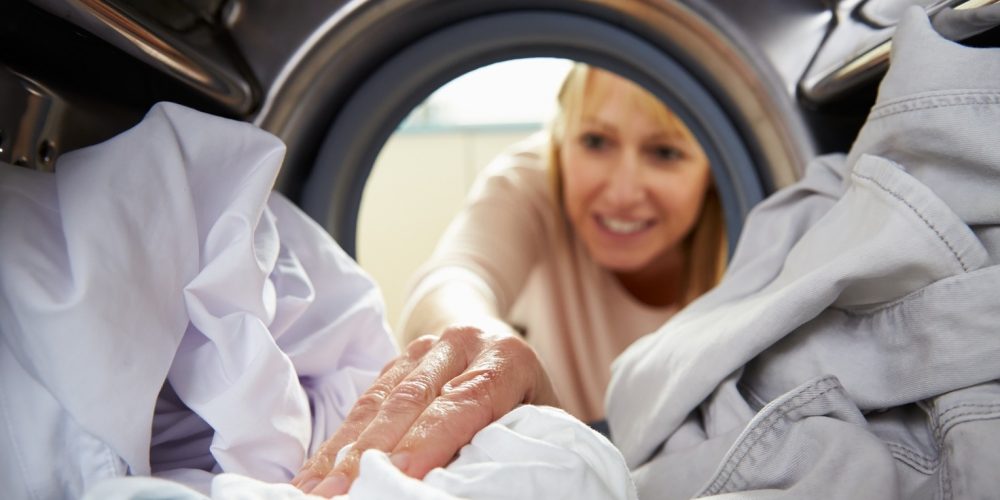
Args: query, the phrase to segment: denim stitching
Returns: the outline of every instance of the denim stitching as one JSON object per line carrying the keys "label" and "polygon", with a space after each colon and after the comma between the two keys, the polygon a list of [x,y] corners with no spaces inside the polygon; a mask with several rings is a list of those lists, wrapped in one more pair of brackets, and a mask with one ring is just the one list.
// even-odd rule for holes
{"label": "denim stitching", "polygon": [[950,475],[950,471],[947,463],[949,453],[945,448],[941,456],[941,464],[939,482],[942,500],[951,500],[953,497],[952,485]]}
{"label": "denim stitching", "polygon": [[939,465],[940,458],[931,458],[917,452],[911,448],[899,443],[891,442],[885,442],[893,456],[899,460],[910,465],[921,472],[929,474]]}
{"label": "denim stitching", "polygon": [[[741,443],[738,450],[709,487],[705,491],[709,494],[715,494],[719,492],[725,487],[736,470],[759,440],[776,426],[790,411],[801,408],[831,391],[841,387],[839,384],[834,384],[809,398],[801,401],[796,400],[801,394],[794,397],[777,408],[765,421],[755,428],[754,433]],[[822,383],[829,383],[831,379],[823,379],[814,384],[819,387]]]}
{"label": "denim stitching", "polygon": [[880,183],[872,177],[863,175],[853,172],[851,176],[870,181],[897,199],[912,210],[937,236],[946,246],[951,252],[965,272],[969,272],[968,268],[958,253],[936,227],[915,207],[899,194]]}
{"label": "denim stitching", "polygon": [[[963,403],[948,408],[938,414],[938,422],[934,430],[935,440],[941,445],[945,437],[950,430],[962,422],[950,425],[955,420],[963,417],[974,416],[981,416],[978,420],[983,420],[989,418],[995,418],[1000,415],[1000,404]],[[941,446],[942,451],[941,457],[940,478],[941,495],[943,499],[950,500],[953,496],[952,485],[950,479],[950,469],[947,464],[948,452],[946,447]],[[975,408],[979,411],[961,411],[955,414],[955,410],[964,408]],[[939,419],[944,415],[949,415],[943,420]]]}
{"label": "denim stitching", "polygon": [[[874,108],[870,115],[870,121],[876,120],[890,116],[907,112],[950,107],[1000,104],[1000,95],[992,91],[947,93],[933,96],[926,96],[895,102],[890,102]],[[957,103],[954,98],[961,98]]]}
{"label": "denim stitching", "polygon": [[[939,421],[938,426],[941,432],[941,440],[953,426],[949,426],[950,423],[959,418],[974,415],[987,416],[991,415],[1000,416],[1000,404],[975,404],[969,403],[957,405],[948,409],[941,413],[941,416],[948,415],[945,419]],[[976,410],[966,411],[955,413],[953,411],[961,408],[976,408]]]}

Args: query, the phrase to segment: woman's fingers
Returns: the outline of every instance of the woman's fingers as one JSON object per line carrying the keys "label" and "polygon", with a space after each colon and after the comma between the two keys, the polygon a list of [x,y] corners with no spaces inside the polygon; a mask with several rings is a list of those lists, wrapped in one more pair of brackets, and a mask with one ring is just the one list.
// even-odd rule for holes
{"label": "woman's fingers", "polygon": [[534,352],[517,338],[494,345],[473,362],[467,371],[450,381],[443,389],[440,395],[414,423],[393,451],[390,457],[394,465],[409,476],[422,479],[433,468],[447,464],[465,444],[469,443],[476,433],[518,405],[532,400],[533,396],[538,393],[531,368],[535,360]]}
{"label": "woman's fingers", "polygon": [[381,408],[383,402],[397,385],[419,364],[423,357],[434,345],[435,337],[427,336],[415,340],[408,346],[406,352],[384,368],[382,373],[373,384],[358,400],[337,432],[322,445],[315,455],[309,458],[292,481],[293,485],[307,493],[324,480],[333,467],[337,453],[345,446],[356,441],[358,437],[369,425]]}
{"label": "woman's fingers", "polygon": [[351,449],[335,464],[325,480],[312,493],[330,496],[344,493],[357,474],[361,454],[367,449],[376,449],[388,452],[393,449],[418,418],[438,396],[441,388],[466,369],[472,356],[479,350],[480,338],[473,334],[466,334],[458,329],[444,333],[434,346],[424,354],[418,365],[392,388],[387,397],[381,401],[381,406],[357,437]]}
{"label": "woman's fingers", "polygon": [[[460,448],[469,442],[474,434],[521,403],[556,404],[554,393],[534,351],[508,327],[487,333],[477,328],[448,328],[433,345],[413,346],[418,342],[426,342],[424,337],[410,344],[406,354],[393,363],[356,404],[342,427],[307,464],[292,483],[304,491],[328,497],[346,492],[357,475],[361,454],[372,448],[392,453],[389,458],[401,471],[421,479],[430,469],[446,465]],[[354,443],[338,462],[334,463],[338,450],[350,443]]]}

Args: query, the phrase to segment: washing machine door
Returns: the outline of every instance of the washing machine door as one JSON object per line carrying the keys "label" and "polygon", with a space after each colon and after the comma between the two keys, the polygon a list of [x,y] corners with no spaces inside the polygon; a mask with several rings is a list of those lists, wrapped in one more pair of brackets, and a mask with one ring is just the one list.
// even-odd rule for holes
{"label": "washing machine door", "polygon": [[[874,99],[874,82],[885,67],[894,20],[902,8],[913,3],[932,10],[992,3],[996,0],[835,0],[516,0],[314,0],[290,3],[277,0],[193,0],[185,2],[146,2],[139,0],[20,0],[4,6],[0,44],[0,160],[45,170],[54,168],[59,153],[101,141],[137,122],[154,101],[171,100],[208,112],[251,121],[283,138],[289,149],[276,187],[302,206],[354,255],[356,224],[363,187],[378,151],[402,118],[437,87],[467,71],[502,60],[538,56],[569,58],[601,66],[633,79],[663,99],[683,118],[708,153],[722,199],[731,243],[735,244],[746,211],[770,192],[797,179],[807,160],[821,152],[847,149]],[[972,34],[953,33],[955,40]]]}
{"label": "washing machine door", "polygon": [[[289,156],[277,186],[330,231],[345,250],[354,255],[357,217],[366,178],[383,144],[408,113],[438,87],[468,71],[499,61],[531,57],[562,57],[601,66],[634,80],[662,98],[687,124],[707,152],[722,200],[731,245],[736,243],[746,212],[773,190],[797,179],[806,160],[815,154],[815,142],[793,97],[795,67],[783,78],[759,44],[746,37],[720,6],[705,2],[602,0],[491,1],[459,2],[436,0],[374,0],[346,3],[331,14],[276,77],[254,121],[279,136],[289,145]],[[760,3],[795,19],[829,19],[826,8],[784,1],[782,10],[773,2]],[[823,23],[813,23],[812,37],[800,36],[801,65],[809,62],[806,54],[822,41]]]}
{"label": "washing machine door", "polygon": [[[354,254],[356,226],[363,188],[379,149],[404,117],[436,88],[470,70],[503,60],[531,57],[561,57],[598,65],[632,79],[660,97],[686,122],[709,156],[728,225],[729,241],[735,245],[745,213],[768,193],[797,179],[805,162],[819,151],[843,147],[845,141],[829,141],[835,134],[852,137],[859,121],[828,127],[794,98],[799,82],[835,20],[833,7],[814,0],[373,0],[316,0],[292,4],[273,0],[206,0],[160,4],[131,0],[31,0],[37,7],[15,2],[1,35],[18,43],[41,31],[50,35],[4,53],[5,73],[0,74],[0,85],[25,99],[9,100],[0,114],[0,159],[52,169],[58,153],[106,138],[138,120],[153,102],[168,99],[213,113],[251,121],[283,138],[289,150],[276,186],[330,231],[347,252]],[[853,115],[863,117],[867,107],[863,102]],[[848,109],[836,98],[838,112]],[[3,148],[5,142],[24,148]],[[94,35],[86,38],[78,27]]]}

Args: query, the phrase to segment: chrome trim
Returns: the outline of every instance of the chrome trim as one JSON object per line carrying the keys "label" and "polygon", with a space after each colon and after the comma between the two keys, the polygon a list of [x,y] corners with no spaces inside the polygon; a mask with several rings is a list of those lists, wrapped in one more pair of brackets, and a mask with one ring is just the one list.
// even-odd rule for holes
{"label": "chrome trim", "polygon": [[26,77],[0,68],[0,89],[5,97],[4,105],[6,109],[0,127],[0,161],[41,171],[54,171],[56,158],[61,147],[61,127],[68,108],[66,102],[41,84]]}
{"label": "chrome trim", "polygon": [[255,109],[257,101],[254,84],[237,69],[237,65],[223,57],[191,42],[182,34],[172,33],[110,4],[102,0],[32,0],[38,5],[55,14],[71,21],[124,51],[176,78],[236,115],[245,116]]}
{"label": "chrome trim", "polygon": [[956,10],[960,10],[976,8],[993,4],[997,2],[997,0],[969,0],[953,8]]}
{"label": "chrome trim", "polygon": [[135,116],[126,108],[112,102],[95,102],[71,93],[61,93],[48,85],[25,75],[0,66],[0,152],[0,161],[42,171],[53,171],[57,169],[59,157],[63,153],[101,142],[110,138],[134,123]]}
{"label": "chrome trim", "polygon": [[[895,27],[876,29],[850,20],[851,14],[857,4],[855,0],[850,2],[841,2],[837,9],[838,25],[820,51],[813,65],[802,79],[799,89],[802,96],[814,103],[821,104],[831,101],[842,93],[858,86],[881,74],[887,67],[891,50],[891,39]],[[941,9],[950,5],[956,10],[969,9],[994,4],[999,0],[954,0],[936,5],[928,12],[933,15]]]}

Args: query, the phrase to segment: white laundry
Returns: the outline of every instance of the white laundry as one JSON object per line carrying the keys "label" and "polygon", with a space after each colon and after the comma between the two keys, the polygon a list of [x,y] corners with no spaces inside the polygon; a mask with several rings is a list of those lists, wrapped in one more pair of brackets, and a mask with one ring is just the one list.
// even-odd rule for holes
{"label": "white laundry", "polygon": [[313,447],[333,433],[356,398],[397,351],[384,321],[382,300],[373,282],[334,244],[326,232],[271,188],[285,150],[278,139],[248,124],[217,118],[175,105],[154,106],[142,123],[108,142],[64,155],[55,174],[0,165],[0,402],[0,484],[14,498],[79,497],[93,481],[128,474],[161,474],[198,483],[218,471],[236,472],[272,482],[291,479]]}
{"label": "white laundry", "polygon": [[[176,105],[159,104],[135,128],[103,144],[63,155],[54,175],[0,164],[0,449],[0,484],[10,498],[98,498],[296,498],[304,496],[286,483],[311,453],[334,432],[356,399],[396,351],[385,323],[381,298],[374,284],[319,226],[271,188],[285,149],[278,139],[247,124],[214,117]],[[567,494],[576,498],[635,498],[624,460],[608,441],[562,411],[525,406],[479,433],[448,468],[432,471],[423,483],[401,475],[381,452],[366,452],[351,498],[545,498]]]}
{"label": "white laundry", "polygon": [[[400,498],[425,500],[563,498],[609,500],[636,499],[636,493],[622,458],[605,438],[563,411],[547,407],[521,406],[481,431],[460,452],[459,457],[446,467],[431,470],[422,482],[405,476],[394,467],[385,453],[369,449],[362,456],[359,476],[346,496],[354,500]],[[268,484],[243,476],[228,473],[215,476],[207,495],[178,484],[147,477],[118,478],[101,483],[91,490],[85,500],[119,500],[145,498],[170,492],[169,498],[179,500],[269,499],[274,500],[314,498],[286,484]]]}

